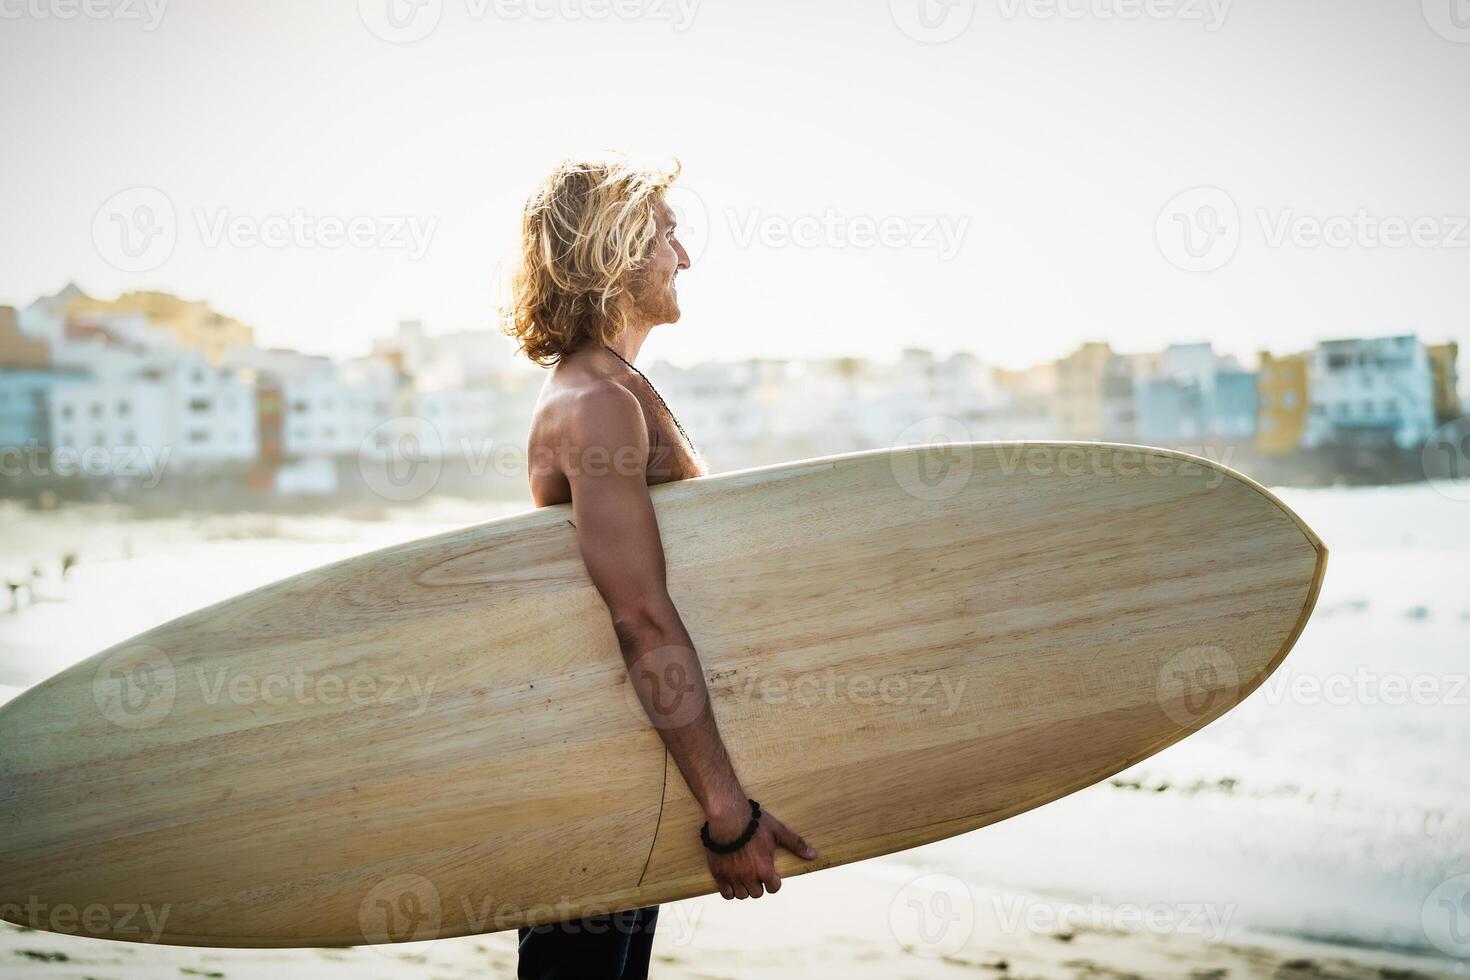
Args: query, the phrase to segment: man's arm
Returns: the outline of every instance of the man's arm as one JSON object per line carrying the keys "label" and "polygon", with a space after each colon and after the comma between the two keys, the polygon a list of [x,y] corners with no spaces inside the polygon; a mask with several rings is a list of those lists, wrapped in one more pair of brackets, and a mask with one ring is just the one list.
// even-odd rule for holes
{"label": "man's arm", "polygon": [[[608,607],[621,650],[641,702],[709,821],[711,836],[718,841],[731,841],[744,831],[750,819],[750,806],[725,749],[711,708],[701,663],[666,588],[665,558],[645,474],[649,445],[641,405],[630,392],[609,380],[578,394],[570,414],[568,444],[559,452],[571,487],[573,510],[580,548],[589,574]],[[774,868],[774,848],[777,844],[810,861],[817,852],[768,813],[763,814],[760,829],[748,845],[731,855],[708,854],[712,873],[726,898],[760,897],[762,890],[777,891],[781,881]]]}

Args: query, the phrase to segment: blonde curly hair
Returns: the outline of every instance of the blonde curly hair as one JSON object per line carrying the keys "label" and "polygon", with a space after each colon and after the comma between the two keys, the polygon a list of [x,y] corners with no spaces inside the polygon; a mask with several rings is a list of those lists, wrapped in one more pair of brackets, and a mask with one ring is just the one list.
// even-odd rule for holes
{"label": "blonde curly hair", "polygon": [[520,253],[510,283],[510,299],[503,313],[503,332],[514,338],[529,359],[547,367],[587,341],[611,345],[629,322],[633,306],[632,286],[651,253],[656,233],[655,206],[680,173],[679,163],[667,170],[636,166],[621,158],[602,160],[568,160],[558,165],[529,198],[522,213]]}

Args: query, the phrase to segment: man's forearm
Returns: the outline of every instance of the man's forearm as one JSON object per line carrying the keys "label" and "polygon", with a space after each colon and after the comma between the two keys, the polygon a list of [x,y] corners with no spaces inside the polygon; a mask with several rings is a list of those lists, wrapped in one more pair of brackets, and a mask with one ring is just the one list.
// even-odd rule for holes
{"label": "man's forearm", "polygon": [[631,680],[648,717],[658,731],[692,793],[710,820],[712,834],[727,836],[744,828],[749,818],[748,803],[717,726],[699,657],[685,628],[671,606],[633,628],[618,628],[620,644]]}

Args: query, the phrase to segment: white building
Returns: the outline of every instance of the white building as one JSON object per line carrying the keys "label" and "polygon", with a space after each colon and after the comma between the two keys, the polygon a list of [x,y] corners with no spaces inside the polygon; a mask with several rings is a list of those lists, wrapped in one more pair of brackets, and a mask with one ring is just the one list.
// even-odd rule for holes
{"label": "white building", "polygon": [[414,398],[414,415],[420,422],[419,438],[424,453],[463,461],[476,467],[490,464],[489,455],[495,447],[498,430],[497,404],[500,396],[499,392],[489,387],[457,387],[417,393]]}
{"label": "white building", "polygon": [[730,363],[705,362],[683,368],[663,361],[652,364],[647,373],[691,437],[703,450],[726,451],[737,457],[771,435],[778,394],[785,385],[788,365],[775,361],[748,360]]}
{"label": "white building", "polygon": [[1309,366],[1309,412],[1302,443],[1307,448],[1329,445],[1412,448],[1423,443],[1435,429],[1433,376],[1427,350],[1414,335],[1331,341],[1320,344],[1313,353]]}
{"label": "white building", "polygon": [[395,371],[388,364],[372,359],[359,359],[338,364],[331,362],[302,376],[281,379],[284,413],[284,446],[287,457],[355,456],[377,428],[397,417],[408,414],[409,406],[400,404],[400,391]]}
{"label": "white building", "polygon": [[208,366],[198,355],[129,375],[109,375],[59,383],[51,390],[49,425],[53,450],[102,450],[122,459],[142,449],[174,470],[198,465],[253,461],[258,453],[258,418],[254,385],[235,371]]}

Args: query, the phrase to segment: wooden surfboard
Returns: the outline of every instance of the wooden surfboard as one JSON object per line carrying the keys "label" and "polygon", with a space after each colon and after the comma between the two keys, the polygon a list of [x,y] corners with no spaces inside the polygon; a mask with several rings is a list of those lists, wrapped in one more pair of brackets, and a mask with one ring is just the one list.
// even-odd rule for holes
{"label": "wooden surfboard", "polygon": [[[632,691],[607,613],[582,564],[567,505],[512,516],[316,569],[169,622],[52,677],[0,708],[0,916],[25,926],[116,939],[217,946],[345,945],[457,936],[677,900],[713,890],[697,833],[703,818]],[[1030,443],[883,450],[748,470],[653,488],[672,596],[699,649],[720,727],[747,792],[815,844],[822,857],[809,865],[781,852],[783,876],[864,859],[981,828],[1095,783],[1194,732],[1246,697],[1281,662],[1309,618],[1328,555],[1317,535],[1270,493],[1234,471],[1178,452],[1096,444]]]}

